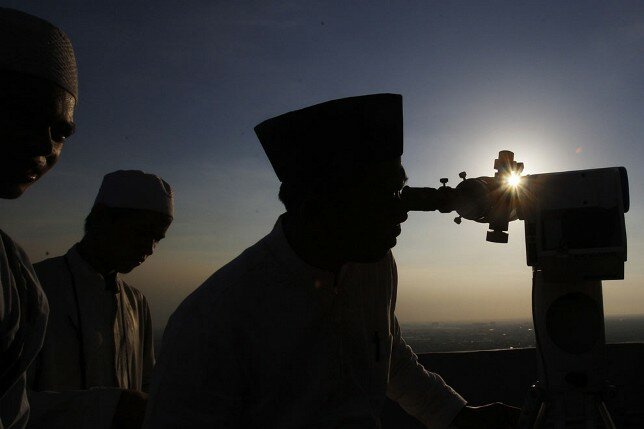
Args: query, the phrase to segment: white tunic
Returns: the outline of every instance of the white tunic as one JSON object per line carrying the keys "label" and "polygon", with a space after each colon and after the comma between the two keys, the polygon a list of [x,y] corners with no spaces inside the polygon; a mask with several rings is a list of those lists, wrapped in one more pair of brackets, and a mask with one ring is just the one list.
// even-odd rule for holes
{"label": "white tunic", "polygon": [[47,301],[28,258],[22,249],[11,240],[4,232],[0,231],[0,429],[22,429],[26,426],[29,415],[29,406],[26,393],[26,371],[41,347],[47,322],[48,306]]}
{"label": "white tunic", "polygon": [[144,428],[175,428],[376,428],[380,426],[379,418],[386,394],[430,428],[445,429],[466,402],[438,376],[424,369],[402,338],[394,312],[397,282],[395,262],[391,253],[377,263],[345,265],[338,276],[307,265],[290,248],[279,220],[270,234],[218,271],[184,301],[171,318],[164,335],[162,351],[153,378]]}
{"label": "white tunic", "polygon": [[131,389],[147,391],[154,361],[152,328],[148,305],[144,296],[117,276],[112,287],[81,256],[73,246],[66,255],[48,259],[34,265],[50,303],[50,317],[43,348],[29,372],[29,399],[33,407],[29,428],[75,428],[110,429],[122,389]]}

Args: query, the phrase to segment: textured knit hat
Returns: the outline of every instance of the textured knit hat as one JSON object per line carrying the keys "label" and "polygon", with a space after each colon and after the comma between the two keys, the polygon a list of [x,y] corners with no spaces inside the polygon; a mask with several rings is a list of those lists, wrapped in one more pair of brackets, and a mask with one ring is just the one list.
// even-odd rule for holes
{"label": "textured knit hat", "polygon": [[148,210],[168,215],[173,217],[173,194],[170,185],[159,177],[153,174],[148,174],[138,170],[118,170],[104,176],[103,180],[94,204],[102,204],[109,207]]}
{"label": "textured knit hat", "polygon": [[42,78],[55,83],[70,93],[74,98],[78,99],[77,66],[72,45],[65,33],[50,23],[42,19],[14,9],[0,8],[0,70],[10,71]]}
{"label": "textured knit hat", "polygon": [[334,100],[287,113],[265,121],[255,127],[255,131],[280,181],[284,182],[313,180],[325,174],[337,164],[367,163],[399,158],[403,151],[403,129],[402,96],[397,94],[375,94]]}

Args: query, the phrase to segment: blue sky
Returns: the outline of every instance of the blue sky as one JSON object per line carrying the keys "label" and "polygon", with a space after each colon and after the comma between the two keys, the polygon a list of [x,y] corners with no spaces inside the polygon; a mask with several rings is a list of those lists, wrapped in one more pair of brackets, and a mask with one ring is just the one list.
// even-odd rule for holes
{"label": "blue sky", "polygon": [[[644,172],[644,3],[633,1],[608,2],[578,1],[279,1],[173,1],[101,2],[40,0],[3,3],[53,21],[69,34],[76,48],[80,77],[80,98],[76,113],[77,133],[66,145],[59,165],[19,200],[0,202],[0,225],[26,248],[34,261],[63,253],[81,237],[83,219],[90,209],[103,175],[117,169],[139,169],[161,175],[176,192],[176,220],[155,255],[127,278],[149,298],[156,324],[161,327],[177,304],[213,272],[267,233],[283,209],[276,198],[279,184],[251,128],[264,119],[332,98],[391,91],[404,96],[405,148],[403,159],[412,186],[437,186],[439,177],[449,177],[452,185],[464,169],[470,176],[493,175],[493,161],[500,149],[513,150],[529,174],[623,165],[628,169],[632,204],[627,219],[629,250],[625,281],[604,283],[606,313],[644,313],[644,204]],[[509,245],[485,243],[485,227],[473,223],[453,224],[451,215],[412,213],[394,252],[399,266],[398,314],[401,321],[488,320],[530,316],[530,269],[526,266],[522,223],[511,224]]]}

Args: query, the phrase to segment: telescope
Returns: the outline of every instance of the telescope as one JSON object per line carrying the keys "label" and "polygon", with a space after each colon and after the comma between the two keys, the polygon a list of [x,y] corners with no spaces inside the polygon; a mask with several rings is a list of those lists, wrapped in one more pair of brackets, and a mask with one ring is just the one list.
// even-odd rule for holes
{"label": "telescope", "polygon": [[508,243],[508,223],[514,220],[525,220],[526,257],[528,266],[544,268],[549,277],[562,278],[577,278],[591,280],[612,280],[624,278],[624,263],[627,258],[624,214],[629,210],[629,195],[627,171],[624,167],[604,168],[520,176],[525,165],[515,161],[512,151],[501,151],[494,163],[495,173],[493,177],[467,178],[465,171],[458,174],[462,181],[454,188],[447,186],[448,178],[439,179],[443,186],[436,188],[404,187],[401,194],[402,203],[408,211],[438,211],[444,213],[455,211],[458,215],[454,220],[459,225],[463,218],[489,224],[486,240],[491,242]]}
{"label": "telescope", "polygon": [[457,212],[455,222],[459,224],[465,219],[488,224],[487,241],[507,244],[509,221],[524,220],[525,230],[526,262],[532,269],[532,308],[539,380],[529,390],[520,421],[520,428],[576,428],[615,427],[604,401],[611,389],[606,378],[605,338],[602,287],[601,280],[618,280],[624,278],[624,264],[627,259],[627,245],[624,215],[629,210],[629,192],[627,170],[623,167],[618,167],[523,175],[524,164],[515,161],[513,152],[504,150],[494,162],[495,175],[489,177],[467,178],[465,171],[458,174],[462,181],[454,188],[447,186],[448,179],[442,177],[439,188],[402,188],[401,199],[407,211],[438,211],[442,213]]}

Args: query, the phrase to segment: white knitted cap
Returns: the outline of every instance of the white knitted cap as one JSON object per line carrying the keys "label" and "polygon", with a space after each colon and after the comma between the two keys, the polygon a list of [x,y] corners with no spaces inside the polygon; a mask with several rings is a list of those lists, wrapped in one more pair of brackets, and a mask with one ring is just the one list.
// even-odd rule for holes
{"label": "white knitted cap", "polygon": [[55,83],[67,91],[77,99],[78,95],[77,68],[74,52],[71,42],[65,33],[47,21],[26,13],[14,9],[0,8],[0,69],[29,75],[45,79]]}
{"label": "white knitted cap", "polygon": [[173,217],[173,194],[170,185],[159,177],[153,174],[148,174],[138,170],[118,170],[104,176],[102,183],[94,204],[102,204],[109,207],[148,210],[168,215]]}

